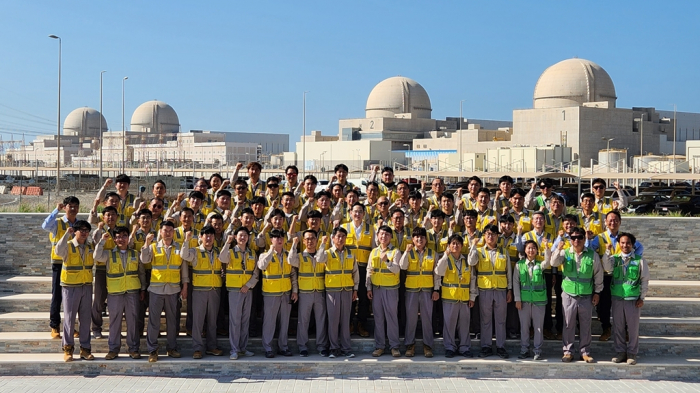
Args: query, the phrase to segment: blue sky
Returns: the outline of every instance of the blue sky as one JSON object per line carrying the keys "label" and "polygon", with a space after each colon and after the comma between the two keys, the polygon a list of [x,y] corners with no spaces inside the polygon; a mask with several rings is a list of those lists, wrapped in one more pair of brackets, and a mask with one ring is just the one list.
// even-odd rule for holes
{"label": "blue sky", "polygon": [[420,82],[430,94],[434,118],[459,115],[459,101],[464,99],[465,118],[512,120],[512,109],[532,107],[532,91],[539,75],[550,65],[574,56],[594,61],[606,69],[615,83],[619,107],[646,106],[683,111],[700,112],[698,65],[700,59],[698,2],[602,1],[573,2],[551,1],[225,1],[218,2],[150,1],[4,1],[0,21],[0,133],[27,133],[26,139],[55,130],[57,83],[57,41],[47,37],[52,33],[63,38],[62,121],[72,109],[84,106],[99,108],[99,73],[104,69],[104,114],[111,130],[121,130],[121,80],[126,75],[126,123],[137,105],[154,98],[167,102],[177,111],[183,130],[200,129],[232,131],[289,133],[291,143],[302,133],[302,93],[307,90],[307,131],[318,129],[327,134],[337,134],[338,118],[363,117],[367,96],[376,82],[400,74]]}

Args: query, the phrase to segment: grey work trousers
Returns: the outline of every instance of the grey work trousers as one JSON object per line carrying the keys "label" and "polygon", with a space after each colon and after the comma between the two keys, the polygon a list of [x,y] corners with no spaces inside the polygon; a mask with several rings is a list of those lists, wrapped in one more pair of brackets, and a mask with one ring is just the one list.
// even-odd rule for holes
{"label": "grey work trousers", "polygon": [[[629,355],[637,355],[639,347],[639,325],[641,314],[641,308],[637,308],[635,304],[637,300],[626,300],[612,296],[613,326],[615,352],[625,352]],[[627,327],[627,333],[630,335],[628,344],[625,339],[625,327]]]}
{"label": "grey work trousers", "polygon": [[579,347],[581,355],[589,355],[591,342],[591,321],[593,308],[591,295],[583,296],[573,296],[563,291],[562,296],[562,302],[564,313],[564,328],[562,336],[563,340],[563,353],[566,355],[571,355],[575,338],[576,325],[577,315],[579,322]]}
{"label": "grey work trousers", "polygon": [[297,337],[297,343],[300,351],[308,350],[307,345],[309,338],[308,332],[312,310],[314,315],[316,328],[315,340],[316,348],[319,352],[328,348],[328,339],[326,319],[326,303],[324,291],[316,291],[312,292],[299,294],[298,316]]}
{"label": "grey work trousers", "polygon": [[538,305],[528,302],[522,302],[521,310],[519,310],[521,344],[521,352],[529,351],[529,331],[532,326],[534,333],[534,354],[541,354],[541,349],[543,342],[543,328],[546,305]]}
{"label": "grey work trousers", "polygon": [[349,328],[352,303],[352,291],[343,290],[341,291],[326,291],[326,302],[328,317],[328,334],[331,350],[335,350],[340,349],[344,351],[351,351],[350,331]]}
{"label": "grey work trousers", "polygon": [[[496,343],[497,348],[505,348],[506,333],[507,299],[507,290],[485,289],[479,289],[480,320],[481,332],[480,344],[482,348],[487,347],[491,347],[492,343],[492,336],[495,327]],[[492,321],[496,322],[494,327]]]}
{"label": "grey work trousers", "polygon": [[139,292],[134,293],[108,294],[107,301],[110,312],[108,341],[109,351],[119,353],[121,348],[121,327],[123,318],[126,318],[126,331],[127,333],[126,340],[129,352],[138,352],[140,344],[140,333],[137,329],[137,319],[140,306],[140,301]]}
{"label": "grey work trousers", "polygon": [[387,288],[374,286],[372,290],[372,305],[375,327],[374,331],[375,343],[375,349],[384,349],[386,345],[386,339],[388,335],[389,345],[391,349],[398,349],[400,345],[399,337],[398,316],[398,288]]}
{"label": "grey work trousers", "polygon": [[263,296],[264,302],[264,312],[263,323],[262,342],[265,352],[272,352],[272,342],[277,324],[278,319],[279,322],[278,347],[280,351],[284,351],[288,349],[288,330],[291,311],[290,296],[290,292],[275,296]]}
{"label": "grey work trousers", "polygon": [[177,336],[177,306],[179,293],[168,295],[161,295],[151,292],[149,300],[149,313],[147,333],[147,348],[150,353],[158,350],[158,338],[160,331],[160,315],[165,309],[166,325],[166,337],[167,341],[166,350],[177,350],[177,344],[176,340]]}
{"label": "grey work trousers", "polygon": [[471,341],[469,333],[470,323],[470,308],[468,302],[463,302],[447,301],[443,298],[443,319],[444,317],[443,339],[445,350],[457,351],[456,338],[458,335],[460,343],[458,352],[462,353],[470,350],[471,345]]}
{"label": "grey work trousers", "polygon": [[102,313],[104,310],[104,306],[108,293],[106,285],[106,270],[105,266],[97,266],[94,275],[94,297],[92,301],[91,313],[92,323],[92,331],[96,333],[102,333],[103,320]]}
{"label": "grey work trousers", "polygon": [[[194,351],[203,351],[217,349],[216,321],[218,316],[220,297],[220,288],[206,290],[193,290],[192,297],[188,300],[188,304],[192,304],[193,313],[192,338]],[[205,318],[207,327],[206,344],[203,342],[202,333],[205,322]]]}
{"label": "grey work trousers", "polygon": [[230,354],[238,353],[242,353],[246,352],[249,335],[249,329],[253,292],[251,288],[245,293],[240,292],[240,289],[229,289],[228,293],[229,311],[229,341],[231,348]]}
{"label": "grey work trousers", "polygon": [[421,321],[422,328],[423,344],[433,349],[434,341],[432,326],[432,313],[433,307],[432,294],[432,290],[426,290],[418,292],[411,292],[407,290],[405,294],[406,321],[405,334],[405,345],[414,345],[417,325],[419,316]]}
{"label": "grey work trousers", "polygon": [[92,284],[87,284],[78,286],[63,286],[62,291],[63,311],[64,309],[62,346],[74,346],[74,337],[73,337],[76,315],[79,323],[80,348],[91,349],[90,322],[92,291]]}

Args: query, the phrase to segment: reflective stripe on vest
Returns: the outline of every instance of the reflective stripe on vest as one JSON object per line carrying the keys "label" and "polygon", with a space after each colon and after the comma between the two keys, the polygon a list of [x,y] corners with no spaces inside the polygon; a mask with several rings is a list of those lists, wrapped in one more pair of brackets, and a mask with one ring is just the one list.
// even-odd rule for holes
{"label": "reflective stripe on vest", "polygon": [[266,269],[262,271],[263,275],[263,285],[262,290],[264,296],[279,296],[287,292],[291,291],[291,265],[286,260],[288,257],[288,253],[283,250],[282,257],[282,261],[279,260],[277,254],[273,252],[273,257]]}
{"label": "reflective stripe on vest", "polygon": [[248,251],[244,253],[232,250],[228,250],[231,254],[230,261],[227,265],[226,274],[226,285],[229,290],[238,290],[244,286],[252,277],[256,263],[256,259],[252,252]]}
{"label": "reflective stripe on vest", "polygon": [[477,284],[480,289],[507,289],[507,266],[509,262],[508,255],[502,247],[497,247],[495,250],[495,256],[496,260],[492,263],[490,259],[490,254],[486,247],[482,247],[477,250],[479,259],[476,269],[477,271]]}
{"label": "reflective stripe on vest", "polygon": [[166,284],[180,285],[180,279],[182,259],[179,254],[179,244],[173,241],[171,248],[170,257],[168,258],[166,254],[165,249],[154,244],[151,245],[153,255],[151,277],[151,286],[162,286]]}
{"label": "reflective stripe on vest", "polygon": [[211,260],[208,252],[197,249],[196,257],[192,271],[192,285],[194,290],[207,290],[219,288],[222,286],[221,268],[221,262],[219,258],[219,254],[218,249],[212,247],[211,254]]}
{"label": "reflective stripe on vest", "polygon": [[354,262],[354,257],[350,250],[347,250],[344,260],[341,262],[340,256],[334,250],[328,250],[327,261],[325,267],[325,287],[327,291],[354,290],[354,281],[352,273],[355,261]]}
{"label": "reflective stripe on vest", "polygon": [[348,233],[345,246],[348,250],[353,251],[359,266],[363,266],[367,265],[372,248],[371,246],[372,242],[371,224],[363,223],[364,227],[359,239],[357,239],[355,229],[353,223],[351,222],[343,225],[344,228]]}
{"label": "reflective stripe on vest", "polygon": [[464,258],[462,258],[461,267],[461,274],[458,270],[454,258],[450,255],[448,258],[448,266],[442,281],[442,288],[441,292],[443,302],[454,303],[469,301],[470,297],[471,270]]}
{"label": "reflective stripe on vest", "polygon": [[593,294],[593,272],[594,254],[593,250],[587,249],[582,252],[580,269],[577,269],[576,262],[576,255],[569,250],[565,250],[564,268],[562,272],[563,277],[562,284],[562,290],[568,294],[574,296],[584,296]]}
{"label": "reflective stripe on vest", "polygon": [[531,279],[530,276],[527,261],[528,260],[524,259],[517,263],[518,272],[520,280],[520,294],[522,302],[531,303],[538,305],[545,305],[547,300],[546,289],[546,285],[544,279],[544,273],[541,267],[541,262],[536,259],[533,269],[533,275]]}
{"label": "reflective stripe on vest", "polygon": [[634,255],[631,259],[626,269],[624,267],[624,261],[622,257],[618,255],[614,255],[613,278],[611,284],[611,292],[612,296],[626,300],[635,300],[639,299],[640,293],[641,275],[640,256]]}
{"label": "reflective stripe on vest", "polygon": [[[371,280],[372,285],[388,289],[399,288],[400,275],[398,273],[394,273],[389,270],[386,262],[381,260],[381,248],[377,247],[370,253],[370,261],[372,269]],[[398,250],[390,246],[386,251],[387,261],[392,260]]]}

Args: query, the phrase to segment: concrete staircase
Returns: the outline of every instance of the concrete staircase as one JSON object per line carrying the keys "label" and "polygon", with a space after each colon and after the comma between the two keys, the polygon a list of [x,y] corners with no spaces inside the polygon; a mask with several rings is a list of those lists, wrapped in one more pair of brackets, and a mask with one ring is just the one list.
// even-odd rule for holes
{"label": "concrete staircase", "polygon": [[[517,377],[537,375],[564,377],[680,379],[695,379],[700,372],[700,281],[673,281],[653,280],[650,285],[650,292],[642,312],[640,350],[637,366],[617,365],[609,361],[614,354],[612,341],[598,342],[601,327],[594,317],[592,355],[598,360],[598,364],[586,364],[579,361],[569,364],[561,363],[561,341],[545,341],[543,350],[546,360],[536,362],[531,360],[521,361],[516,359],[519,348],[519,340],[508,340],[506,347],[512,357],[506,361],[494,357],[483,359],[445,358],[441,339],[436,339],[435,358],[427,359],[422,356],[422,342],[418,340],[416,358],[394,358],[387,355],[373,359],[370,354],[374,347],[373,338],[352,337],[353,349],[357,357],[350,359],[328,359],[314,353],[308,358],[299,358],[294,336],[289,338],[290,348],[296,355],[291,358],[278,357],[265,360],[260,338],[251,338],[249,349],[257,354],[253,357],[230,361],[227,356],[219,357],[207,356],[202,360],[192,360],[192,340],[182,332],[177,341],[183,358],[173,359],[162,356],[158,363],[149,364],[146,359],[134,360],[128,358],[124,340],[121,356],[114,361],[105,361],[104,356],[108,350],[107,339],[91,341],[96,360],[90,362],[77,360],[72,363],[62,362],[61,340],[50,338],[48,326],[48,314],[50,299],[50,277],[36,276],[6,275],[0,277],[0,375],[73,374],[82,375],[106,374],[151,375],[263,375],[267,373],[316,376],[323,375],[371,375],[413,377],[430,376]],[[229,352],[228,338],[219,337],[219,347]],[[142,354],[146,353],[145,339],[141,339]],[[104,332],[108,330],[109,317],[105,317]],[[473,340],[472,348],[478,351],[478,340]],[[181,324],[184,333],[184,312]],[[164,337],[161,347],[165,347]]]}

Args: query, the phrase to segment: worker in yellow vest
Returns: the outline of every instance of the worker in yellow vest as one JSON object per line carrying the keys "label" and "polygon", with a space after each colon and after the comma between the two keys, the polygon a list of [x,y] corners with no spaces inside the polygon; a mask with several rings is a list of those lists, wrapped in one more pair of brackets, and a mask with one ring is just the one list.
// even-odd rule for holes
{"label": "worker in yellow vest", "polygon": [[[105,306],[108,292],[106,282],[106,268],[105,264],[101,262],[97,262],[95,267],[92,312],[92,330],[93,338],[98,339],[103,339],[102,331],[103,323],[103,313],[105,310]],[[93,244],[98,243],[105,232],[109,237],[105,243],[104,248],[110,250],[116,247],[113,237],[113,231],[118,224],[118,214],[116,208],[112,206],[104,207],[102,214],[102,220],[98,225],[97,229],[92,233]]]}
{"label": "worker in yellow vest", "polygon": [[[434,272],[436,276],[436,285],[440,281],[444,321],[444,328],[443,332],[445,352],[445,357],[453,358],[456,352],[465,357],[471,358],[472,354],[470,350],[471,342],[469,333],[470,323],[470,310],[474,305],[473,299],[477,296],[476,279],[474,271],[468,264],[466,258],[462,255],[463,239],[460,235],[456,234],[449,237],[447,249],[437,264]],[[459,347],[455,342],[459,336]]]}
{"label": "worker in yellow vest", "polygon": [[587,233],[590,232],[587,237],[596,236],[605,230],[605,218],[603,213],[593,211],[595,196],[591,193],[584,193],[581,197],[581,212],[578,214],[579,226],[585,229]]}
{"label": "worker in yellow vest", "polygon": [[[132,233],[129,240],[129,247],[139,252],[145,243],[146,236],[151,233],[156,237],[159,229],[153,227],[153,213],[148,209],[142,209],[133,215],[137,217],[137,221],[133,225]],[[151,269],[151,265],[144,265],[144,277],[141,288],[141,296],[139,296],[139,308],[136,325],[139,338],[144,334],[146,311],[149,303],[147,288],[150,283]]]}
{"label": "worker in yellow vest", "polygon": [[[345,247],[351,252],[358,265],[359,283],[357,305],[353,305],[353,311],[357,306],[357,332],[362,337],[369,337],[369,333],[366,328],[367,320],[370,313],[370,303],[367,296],[366,289],[367,266],[370,253],[376,246],[375,231],[375,227],[365,221],[365,206],[358,202],[353,205],[350,212],[353,220],[341,226],[347,234]],[[388,202],[385,196],[379,199]],[[351,333],[354,330],[351,326]]]}
{"label": "worker in yellow vest", "polygon": [[64,361],[69,362],[73,360],[74,342],[73,335],[76,315],[79,321],[80,353],[80,359],[93,360],[94,356],[91,352],[90,321],[92,293],[92,270],[94,262],[93,255],[94,250],[92,245],[88,243],[89,234],[91,229],[90,223],[78,219],[72,226],[66,229],[64,234],[57,243],[54,250],[57,257],[62,259],[62,268],[60,278],[64,311],[62,344],[64,353]]}
{"label": "worker in yellow vest", "polygon": [[417,227],[412,230],[412,244],[408,244],[399,262],[400,268],[406,272],[406,288],[405,299],[406,321],[405,333],[406,357],[415,357],[415,335],[419,314],[422,327],[424,356],[428,358],[433,357],[434,342],[432,321],[433,309],[433,302],[439,300],[439,284],[435,284],[434,270],[438,259],[438,254],[433,250],[427,247],[427,233],[425,228]]}
{"label": "worker in yellow vest", "polygon": [[118,214],[130,217],[140,202],[140,198],[138,198],[129,192],[130,183],[131,181],[129,176],[125,174],[120,174],[113,179],[106,179],[106,180],[103,186],[99,191],[95,199],[102,201],[108,192],[108,188],[114,183],[116,192],[118,195],[120,200],[118,206],[116,206]]}
{"label": "worker in yellow vest", "polygon": [[107,300],[110,312],[108,346],[109,351],[104,360],[112,360],[118,357],[121,346],[121,328],[123,319],[126,319],[126,338],[129,355],[133,360],[141,358],[139,350],[141,333],[137,329],[137,319],[140,306],[141,291],[142,285],[145,281],[145,272],[144,265],[139,262],[139,256],[137,251],[129,247],[129,231],[127,227],[119,226],[112,231],[116,247],[110,250],[104,248],[105,243],[112,238],[106,231],[94,249],[94,261],[106,264],[107,289],[108,293]]}
{"label": "worker in yellow vest", "polygon": [[372,306],[375,324],[374,328],[375,346],[372,356],[377,357],[381,356],[385,351],[386,339],[388,335],[391,352],[393,357],[400,357],[399,343],[399,329],[397,316],[398,308],[398,297],[400,277],[400,268],[399,261],[402,253],[391,244],[393,231],[388,225],[384,225],[379,228],[377,235],[379,246],[373,249],[369,256],[366,281],[368,299],[372,301]]}
{"label": "worker in yellow vest", "polygon": [[284,356],[292,356],[287,343],[288,329],[292,302],[298,301],[298,286],[296,274],[289,261],[288,252],[284,250],[286,234],[281,229],[274,229],[269,232],[270,246],[268,251],[260,255],[257,265],[258,269],[262,272],[264,307],[262,342],[266,358],[274,358],[275,354],[272,349],[272,342],[277,324],[279,318],[278,349],[277,354]]}
{"label": "worker in yellow vest", "polygon": [[[481,350],[479,357],[487,357],[493,355],[492,344],[492,337],[493,327],[495,327],[497,353],[500,358],[505,359],[509,357],[508,353],[505,348],[506,332],[505,326],[507,311],[507,303],[512,302],[512,271],[507,250],[498,246],[498,227],[493,224],[484,228],[485,247],[477,247],[478,240],[474,240],[468,258],[469,265],[475,267],[479,292],[479,299],[481,330]],[[491,323],[495,319],[495,326]]]}
{"label": "worker in yellow vest", "polygon": [[564,241],[559,243],[557,252],[553,254],[551,263],[554,268],[563,265],[563,278],[562,283],[563,293],[562,297],[565,320],[563,335],[563,348],[564,354],[562,362],[573,362],[573,348],[578,316],[579,336],[579,347],[582,359],[587,363],[594,363],[594,358],[590,356],[592,310],[594,306],[598,304],[600,298],[599,294],[603,289],[603,268],[599,255],[593,250],[585,246],[585,233],[583,228],[574,228],[570,234],[571,247],[566,250]]}
{"label": "worker in yellow vest", "polygon": [[[514,232],[515,220],[512,215],[504,214],[499,219],[499,229],[500,233],[498,242],[499,246],[504,248],[508,252],[511,268],[515,274],[515,267],[520,258],[516,243],[518,233]],[[508,339],[516,339],[520,338],[520,327],[519,314],[514,302],[507,303],[506,331]]]}
{"label": "worker in yellow vest", "polygon": [[297,343],[301,357],[308,357],[309,354],[307,344],[309,340],[308,335],[310,321],[312,311],[315,317],[316,335],[315,345],[317,350],[324,358],[329,355],[326,321],[325,276],[325,264],[316,262],[315,255],[325,252],[326,235],[321,240],[320,245],[317,250],[318,234],[314,229],[307,229],[302,234],[304,247],[301,253],[296,252],[296,245],[299,241],[298,237],[294,237],[292,251],[289,259],[291,264],[297,271],[299,291],[299,300],[297,334]]}
{"label": "worker in yellow vest", "polygon": [[525,243],[525,257],[517,262],[513,275],[513,291],[516,308],[519,312],[520,324],[520,341],[521,347],[518,359],[527,359],[530,355],[529,345],[530,337],[530,329],[533,328],[534,338],[534,351],[533,360],[542,360],[543,329],[544,317],[546,310],[546,301],[547,291],[545,287],[544,271],[548,269],[551,256],[551,250],[546,248],[544,260],[539,257],[539,248],[537,242],[528,239]]}
{"label": "worker in yellow vest", "polygon": [[[220,251],[214,245],[215,229],[208,224],[199,232],[199,246],[194,249],[194,257],[192,261],[192,278],[191,285],[193,289],[191,299],[193,314],[192,336],[194,353],[193,359],[201,359],[204,351],[207,355],[219,356],[223,355],[223,350],[217,348],[217,335],[216,331],[222,282],[222,263],[225,259],[227,264],[230,256],[228,240]],[[206,320],[206,344],[202,340],[202,332]]]}
{"label": "worker in yellow vest", "polygon": [[347,231],[342,227],[335,227],[331,235],[332,247],[322,253],[317,253],[316,258],[317,263],[325,263],[326,306],[328,315],[328,333],[330,345],[330,351],[329,358],[335,358],[341,356],[351,358],[355,355],[351,352],[350,333],[350,322],[352,302],[356,300],[360,281],[358,270],[358,264],[353,253],[346,246]]}
{"label": "worker in yellow vest", "polygon": [[140,260],[142,264],[152,264],[151,281],[148,288],[149,296],[149,315],[155,317],[149,317],[147,332],[147,346],[149,353],[149,362],[153,363],[158,361],[158,338],[160,331],[160,318],[155,318],[165,311],[166,327],[166,351],[168,356],[175,358],[181,357],[177,347],[177,312],[178,296],[187,299],[189,278],[187,260],[191,260],[189,244],[192,239],[192,232],[186,232],[182,246],[173,240],[175,228],[171,221],[164,221],[160,230],[160,240],[154,244],[155,235],[147,234],[145,243],[141,249]]}
{"label": "worker in yellow vest", "polygon": [[[60,278],[63,260],[55,254],[55,246],[60,238],[62,238],[68,228],[73,226],[77,219],[77,215],[79,211],[80,202],[78,197],[70,196],[63,199],[42,223],[42,229],[49,232],[49,239],[51,243],[52,283],[49,322],[51,330],[51,337],[55,339],[61,338],[60,334],[61,326],[61,319],[60,312],[62,300],[62,288],[60,284]],[[60,211],[64,211],[65,215],[60,218],[57,217]]]}
{"label": "worker in yellow vest", "polygon": [[226,286],[228,291],[229,313],[229,341],[231,348],[229,360],[237,360],[240,355],[248,357],[253,356],[253,352],[247,350],[253,293],[252,289],[257,285],[259,272],[256,266],[255,252],[248,247],[250,236],[249,228],[239,227],[232,233],[235,240],[235,247],[229,250],[229,260],[225,263],[225,258],[221,261],[226,264]]}
{"label": "worker in yellow vest", "polygon": [[595,200],[593,210],[604,215],[613,210],[620,210],[624,208],[629,204],[626,196],[622,191],[618,182],[614,182],[613,184],[619,199],[613,202],[612,196],[605,196],[606,190],[606,183],[604,179],[600,178],[592,179],[591,186],[592,192],[595,196]]}

